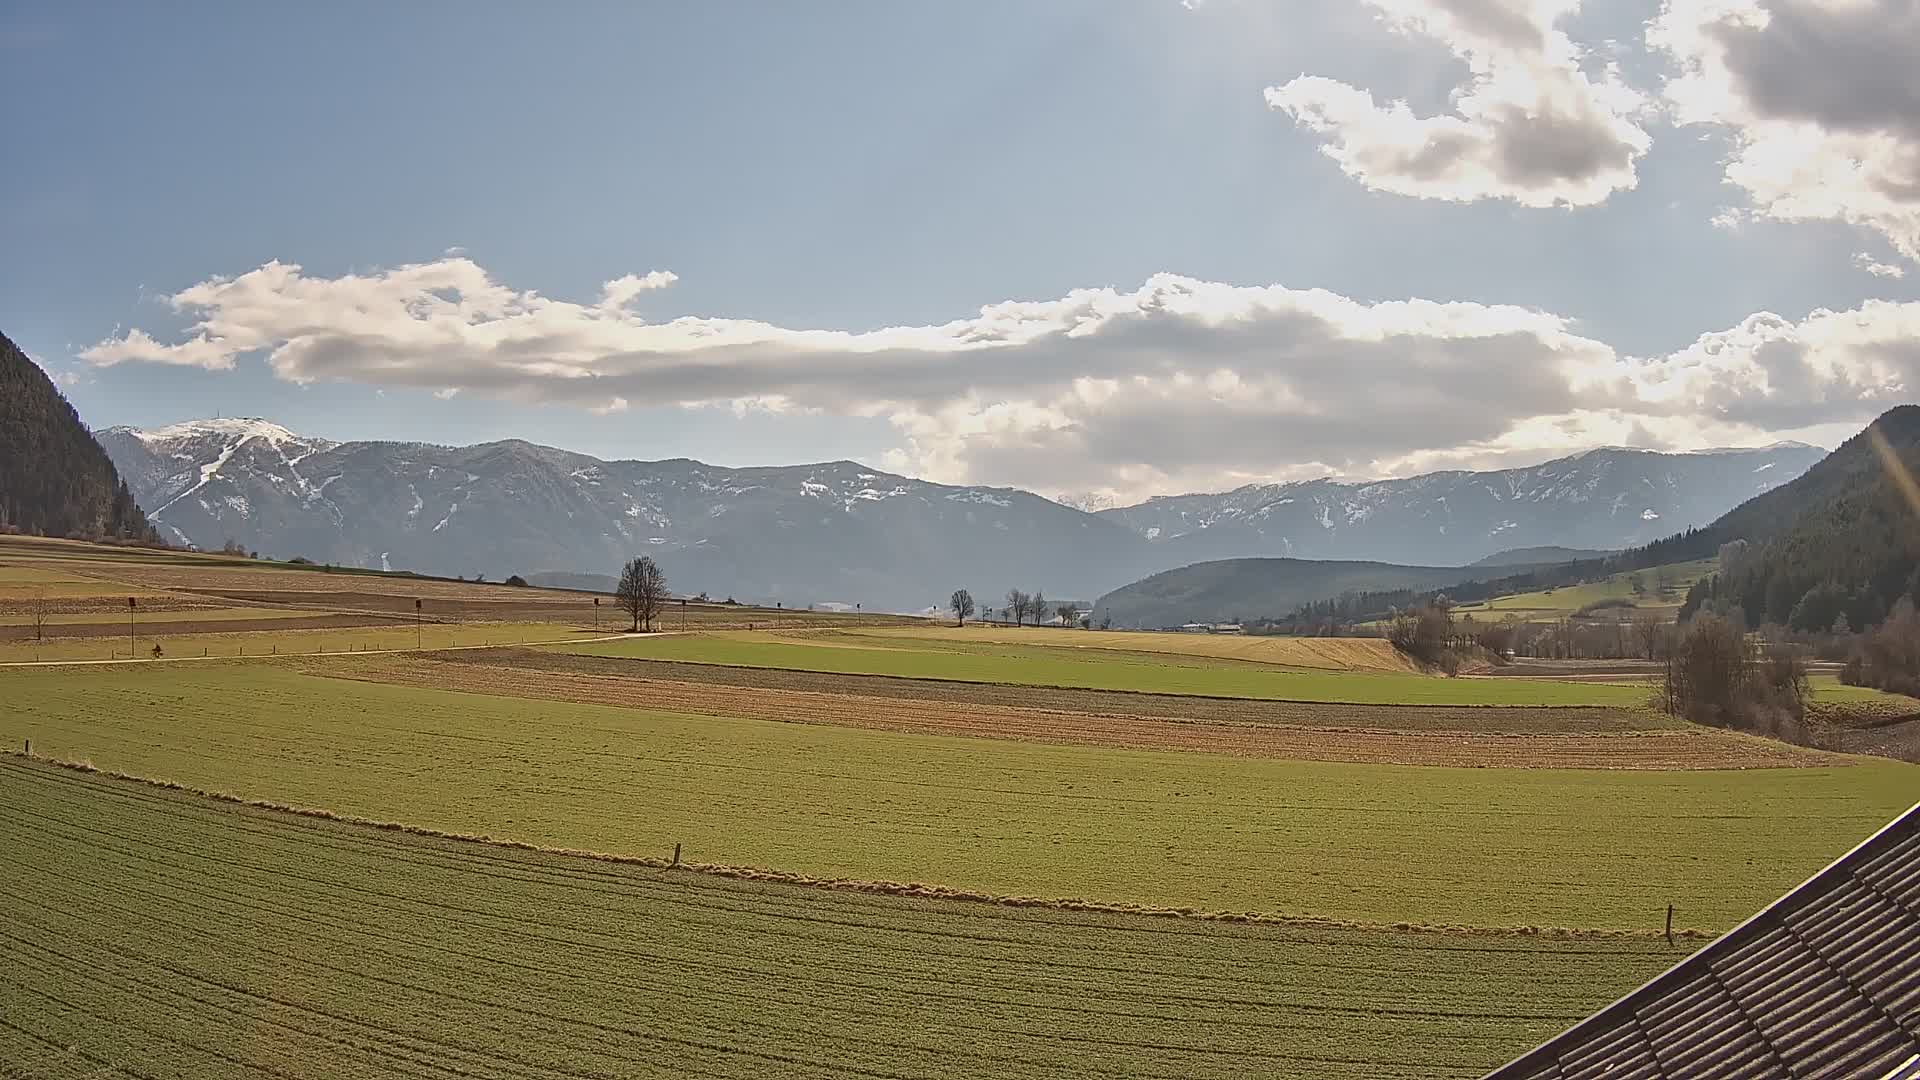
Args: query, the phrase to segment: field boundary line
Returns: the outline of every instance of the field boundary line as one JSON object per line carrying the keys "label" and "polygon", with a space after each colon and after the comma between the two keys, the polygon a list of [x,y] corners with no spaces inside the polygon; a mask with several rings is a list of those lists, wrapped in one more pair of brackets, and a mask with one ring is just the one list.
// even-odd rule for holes
{"label": "field boundary line", "polygon": [[[157,778],[98,768],[90,763],[8,750],[0,752],[0,760],[54,769],[183,794],[202,800],[277,814],[330,821],[350,826],[450,842],[663,870],[673,869],[729,879],[929,900],[954,901],[1012,907],[1320,929],[1573,939],[1665,939],[1664,931],[1602,928],[1436,924],[1409,922],[1379,923],[1282,913],[1214,911],[1066,897],[1056,898],[996,894],[926,883],[820,877],[793,871],[736,865],[673,861],[664,858],[541,845],[480,834],[460,833],[244,797]],[[1674,937],[1705,941],[1719,935],[1692,927],[1674,929]]]}
{"label": "field boundary line", "polygon": [[[0,661],[0,668],[23,667],[55,667],[221,661],[238,662],[267,661],[318,656],[363,656],[417,654],[456,651],[595,643],[628,639],[631,634],[615,634],[589,638],[569,638],[530,642],[437,647],[358,650],[343,650],[335,653],[307,652],[270,653],[252,656],[175,656],[96,659],[13,661]],[[654,631],[649,636],[663,636],[694,633],[698,631]],[[472,625],[442,623],[441,626]]]}

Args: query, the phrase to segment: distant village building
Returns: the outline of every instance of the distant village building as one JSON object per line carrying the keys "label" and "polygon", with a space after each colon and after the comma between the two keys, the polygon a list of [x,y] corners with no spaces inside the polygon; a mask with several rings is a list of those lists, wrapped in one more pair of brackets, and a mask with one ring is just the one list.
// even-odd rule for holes
{"label": "distant village building", "polygon": [[1569,1080],[1591,1077],[1624,1080],[1706,1077],[1920,1079],[1920,806],[1916,806],[1792,892],[1650,981],[1547,1043],[1488,1075],[1487,1080]]}

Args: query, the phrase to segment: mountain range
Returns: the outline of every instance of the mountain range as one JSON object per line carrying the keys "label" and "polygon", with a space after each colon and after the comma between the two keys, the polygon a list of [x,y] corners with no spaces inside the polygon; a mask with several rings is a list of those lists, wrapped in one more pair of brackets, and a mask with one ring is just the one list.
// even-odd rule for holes
{"label": "mountain range", "polygon": [[1469,564],[1502,550],[1537,547],[1620,548],[1635,546],[1710,521],[1746,499],[1792,479],[1825,456],[1826,450],[1800,443],[1780,443],[1769,447],[1679,454],[1617,448],[1596,449],[1529,467],[1486,472],[1448,471],[1362,484],[1327,480],[1245,486],[1226,493],[1169,496],[1098,512],[1160,545],[1166,566],[1248,556],[1281,556],[1308,559],[1360,559],[1425,566]]}
{"label": "mountain range", "polygon": [[608,575],[635,553],[655,555],[676,591],[800,605],[840,602],[891,611],[939,606],[954,588],[967,587],[985,604],[1015,585],[1061,595],[1098,596],[1136,578],[1205,558],[1283,556],[1465,565],[1507,548],[1561,545],[1621,547],[1712,519],[1738,502],[1798,475],[1824,452],[1801,444],[1689,454],[1600,449],[1527,469],[1441,473],[1361,484],[1325,480],[1245,487],[1221,494],[1172,496],[1090,514],[1018,489],[936,484],[845,462],[729,469],[688,460],[610,461],[515,440],[461,447],[395,442],[339,442],[304,436],[262,419],[214,419],[153,429],[109,428],[95,433],[163,538],[208,549],[232,541],[248,549],[333,563],[454,575]]}

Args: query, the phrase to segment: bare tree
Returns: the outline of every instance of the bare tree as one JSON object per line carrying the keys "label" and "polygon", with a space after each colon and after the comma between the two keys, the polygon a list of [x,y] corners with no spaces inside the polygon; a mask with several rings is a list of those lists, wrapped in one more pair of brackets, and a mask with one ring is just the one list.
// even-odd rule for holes
{"label": "bare tree", "polygon": [[969,590],[962,588],[953,592],[950,599],[950,608],[955,615],[958,625],[964,626],[966,619],[975,613],[975,602]]}
{"label": "bare tree", "polygon": [[1803,719],[1808,690],[1803,659],[1789,647],[1760,652],[1735,622],[1713,615],[1696,615],[1668,652],[1663,691],[1668,712],[1714,726],[1754,728],[1782,735],[1782,729]]}
{"label": "bare tree", "polygon": [[1028,610],[1029,597],[1023,591],[1016,589],[1010,589],[1006,595],[1008,613],[1013,617],[1016,626],[1021,625]]}
{"label": "bare tree", "polygon": [[1070,626],[1074,625],[1076,610],[1072,604],[1063,604],[1058,605],[1056,612],[1063,626]]}
{"label": "bare tree", "polygon": [[1039,626],[1051,616],[1043,591],[1035,590],[1029,598],[1029,615],[1032,622],[1035,626]]}
{"label": "bare tree", "polygon": [[668,595],[663,572],[650,556],[642,556],[625,563],[616,590],[616,605],[631,616],[633,632],[644,628],[650,632]]}
{"label": "bare tree", "polygon": [[1643,612],[1636,616],[1634,623],[1634,633],[1636,641],[1647,660],[1651,661],[1658,658],[1657,654],[1664,635],[1664,622],[1653,612]]}

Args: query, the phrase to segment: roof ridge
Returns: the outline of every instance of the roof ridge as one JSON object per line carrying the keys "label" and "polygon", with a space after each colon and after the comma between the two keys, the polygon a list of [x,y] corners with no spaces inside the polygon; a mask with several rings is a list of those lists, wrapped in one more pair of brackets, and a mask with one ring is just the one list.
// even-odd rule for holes
{"label": "roof ridge", "polygon": [[[1787,929],[1786,917],[1834,891],[1841,880],[1873,885],[1852,871],[1909,842],[1920,852],[1920,803],[1916,803],[1801,883],[1736,926],[1555,1037],[1486,1074],[1485,1080],[1531,1080],[1553,1074],[1541,1070],[1560,1065],[1562,1048],[1570,1052],[1615,1032],[1630,1019],[1637,1024],[1644,1007],[1704,974],[1714,980],[1784,1068],[1786,1064],[1777,1045],[1748,1013],[1745,1005],[1721,977],[1715,963],[1732,952],[1756,943],[1775,929]],[[1920,1051],[1920,1038],[1896,1021],[1893,1028]],[[1910,911],[1907,905],[1874,886],[1873,893],[1894,902],[1899,910]],[[1875,1002],[1876,1011],[1884,1015],[1884,1009]],[[1810,949],[1825,964],[1826,957]]]}

